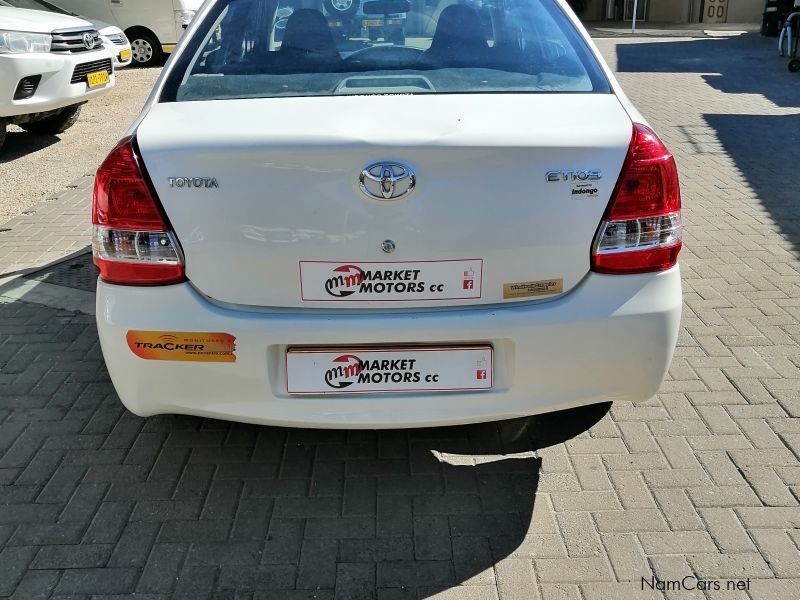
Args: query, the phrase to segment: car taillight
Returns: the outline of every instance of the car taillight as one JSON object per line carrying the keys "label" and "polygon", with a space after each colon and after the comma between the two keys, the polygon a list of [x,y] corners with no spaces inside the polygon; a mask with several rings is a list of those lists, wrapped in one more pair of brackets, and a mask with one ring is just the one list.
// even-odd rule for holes
{"label": "car taillight", "polygon": [[594,272],[613,274],[631,274],[666,270],[676,265],[682,242],[679,181],[674,158],[655,133],[644,125],[634,123],[631,143],[619,178],[594,241],[591,257],[591,267]]}
{"label": "car taillight", "polygon": [[92,210],[94,260],[104,281],[117,284],[146,285],[163,285],[185,281],[184,264],[176,238],[170,227],[157,198],[139,162],[134,137],[127,137],[120,141],[99,168],[95,179]]}

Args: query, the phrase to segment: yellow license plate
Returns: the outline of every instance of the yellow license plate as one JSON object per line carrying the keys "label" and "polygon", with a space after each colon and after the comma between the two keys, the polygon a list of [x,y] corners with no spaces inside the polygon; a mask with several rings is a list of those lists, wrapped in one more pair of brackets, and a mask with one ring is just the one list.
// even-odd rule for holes
{"label": "yellow license plate", "polygon": [[120,61],[126,61],[131,58],[132,52],[131,50],[125,49],[120,52],[119,57]]}
{"label": "yellow license plate", "polygon": [[363,20],[362,25],[363,23],[363,27],[381,27],[385,24],[383,19],[372,19],[370,20]]}
{"label": "yellow license plate", "polygon": [[93,88],[101,86],[108,84],[110,80],[109,75],[107,71],[103,70],[87,74],[87,81],[89,88]]}

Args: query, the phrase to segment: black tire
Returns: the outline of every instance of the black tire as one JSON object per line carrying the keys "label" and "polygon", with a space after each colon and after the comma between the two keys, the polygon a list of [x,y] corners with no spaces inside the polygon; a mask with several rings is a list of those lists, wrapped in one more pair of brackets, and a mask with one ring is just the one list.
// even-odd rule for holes
{"label": "black tire", "polygon": [[81,110],[81,105],[66,107],[59,113],[41,120],[21,124],[20,127],[31,133],[42,134],[49,134],[51,135],[63,133],[75,124],[78,120]]}
{"label": "black tire", "polygon": [[788,64],[788,70],[793,73],[800,72],[800,59],[795,58],[795,59],[790,60]]}
{"label": "black tire", "polygon": [[0,151],[1,151],[6,139],[7,133],[6,126],[7,128],[7,123],[6,119],[0,118]]}
{"label": "black tire", "polygon": [[766,20],[766,19],[762,21],[761,28],[761,35],[765,37],[779,37],[780,29],[777,19],[772,19]]}
{"label": "black tire", "polygon": [[130,30],[126,33],[131,45],[132,52],[133,64],[140,67],[151,67],[159,65],[163,60],[163,51],[157,38],[149,32],[144,30]]}
{"label": "black tire", "polygon": [[361,0],[323,0],[323,5],[325,10],[329,16],[338,19],[350,18],[356,14],[361,4]]}

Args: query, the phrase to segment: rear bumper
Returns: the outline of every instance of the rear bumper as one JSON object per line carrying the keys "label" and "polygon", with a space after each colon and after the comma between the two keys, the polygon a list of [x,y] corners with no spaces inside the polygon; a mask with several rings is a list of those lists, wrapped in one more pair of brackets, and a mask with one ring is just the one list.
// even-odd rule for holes
{"label": "rear bumper", "polygon": [[[591,274],[574,290],[559,300],[543,303],[456,310],[342,313],[293,310],[252,312],[224,308],[209,302],[188,284],[151,288],[116,286],[98,282],[97,318],[100,341],[111,378],[124,405],[139,416],[179,413],[261,424],[312,427],[378,428],[446,425],[505,419],[605,401],[640,401],[655,394],[668,368],[677,339],[681,309],[680,273],[677,268],[658,274],[614,276]],[[491,391],[426,394],[372,394],[345,396],[290,396],[286,391],[284,354],[288,345],[331,346],[425,343],[438,345],[488,342],[494,346],[495,386]],[[127,330],[187,332],[224,332],[236,337],[236,361],[229,363],[182,362],[147,360],[135,356],[126,344]]]}
{"label": "rear bumper", "polygon": [[[8,54],[0,55],[0,117],[8,117],[32,114],[55,110],[84,102],[94,97],[107,93],[115,85],[115,74],[111,74],[109,83],[102,87],[90,89],[85,81],[73,84],[71,79],[76,66],[112,57],[108,51],[102,49],[89,52],[74,54],[36,53],[32,54]],[[32,97],[24,100],[12,100],[20,79],[41,74],[41,79],[36,91]]]}

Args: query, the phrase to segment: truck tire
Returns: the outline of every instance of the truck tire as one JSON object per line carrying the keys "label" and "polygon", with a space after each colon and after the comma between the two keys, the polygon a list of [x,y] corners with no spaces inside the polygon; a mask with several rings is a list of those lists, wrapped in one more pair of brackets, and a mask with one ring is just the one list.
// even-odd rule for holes
{"label": "truck tire", "polygon": [[361,4],[360,0],[323,0],[323,5],[328,16],[337,19],[343,19],[355,16]]}
{"label": "truck tire", "polygon": [[140,29],[126,32],[128,38],[131,45],[133,62],[136,66],[145,67],[151,67],[159,65],[163,58],[163,52],[160,43],[156,37],[148,31]]}
{"label": "truck tire", "polygon": [[761,28],[760,32],[762,36],[767,37],[778,37],[780,32],[780,28],[778,23],[777,18],[773,19],[767,19],[765,18],[762,22]]}
{"label": "truck tire", "polygon": [[59,134],[65,132],[77,122],[81,112],[81,105],[76,105],[65,108],[58,114],[36,121],[21,124],[20,127],[31,133],[44,134]]}
{"label": "truck tire", "polygon": [[7,122],[5,118],[0,118],[0,150],[1,152],[6,139],[7,133],[6,126],[7,128]]}

